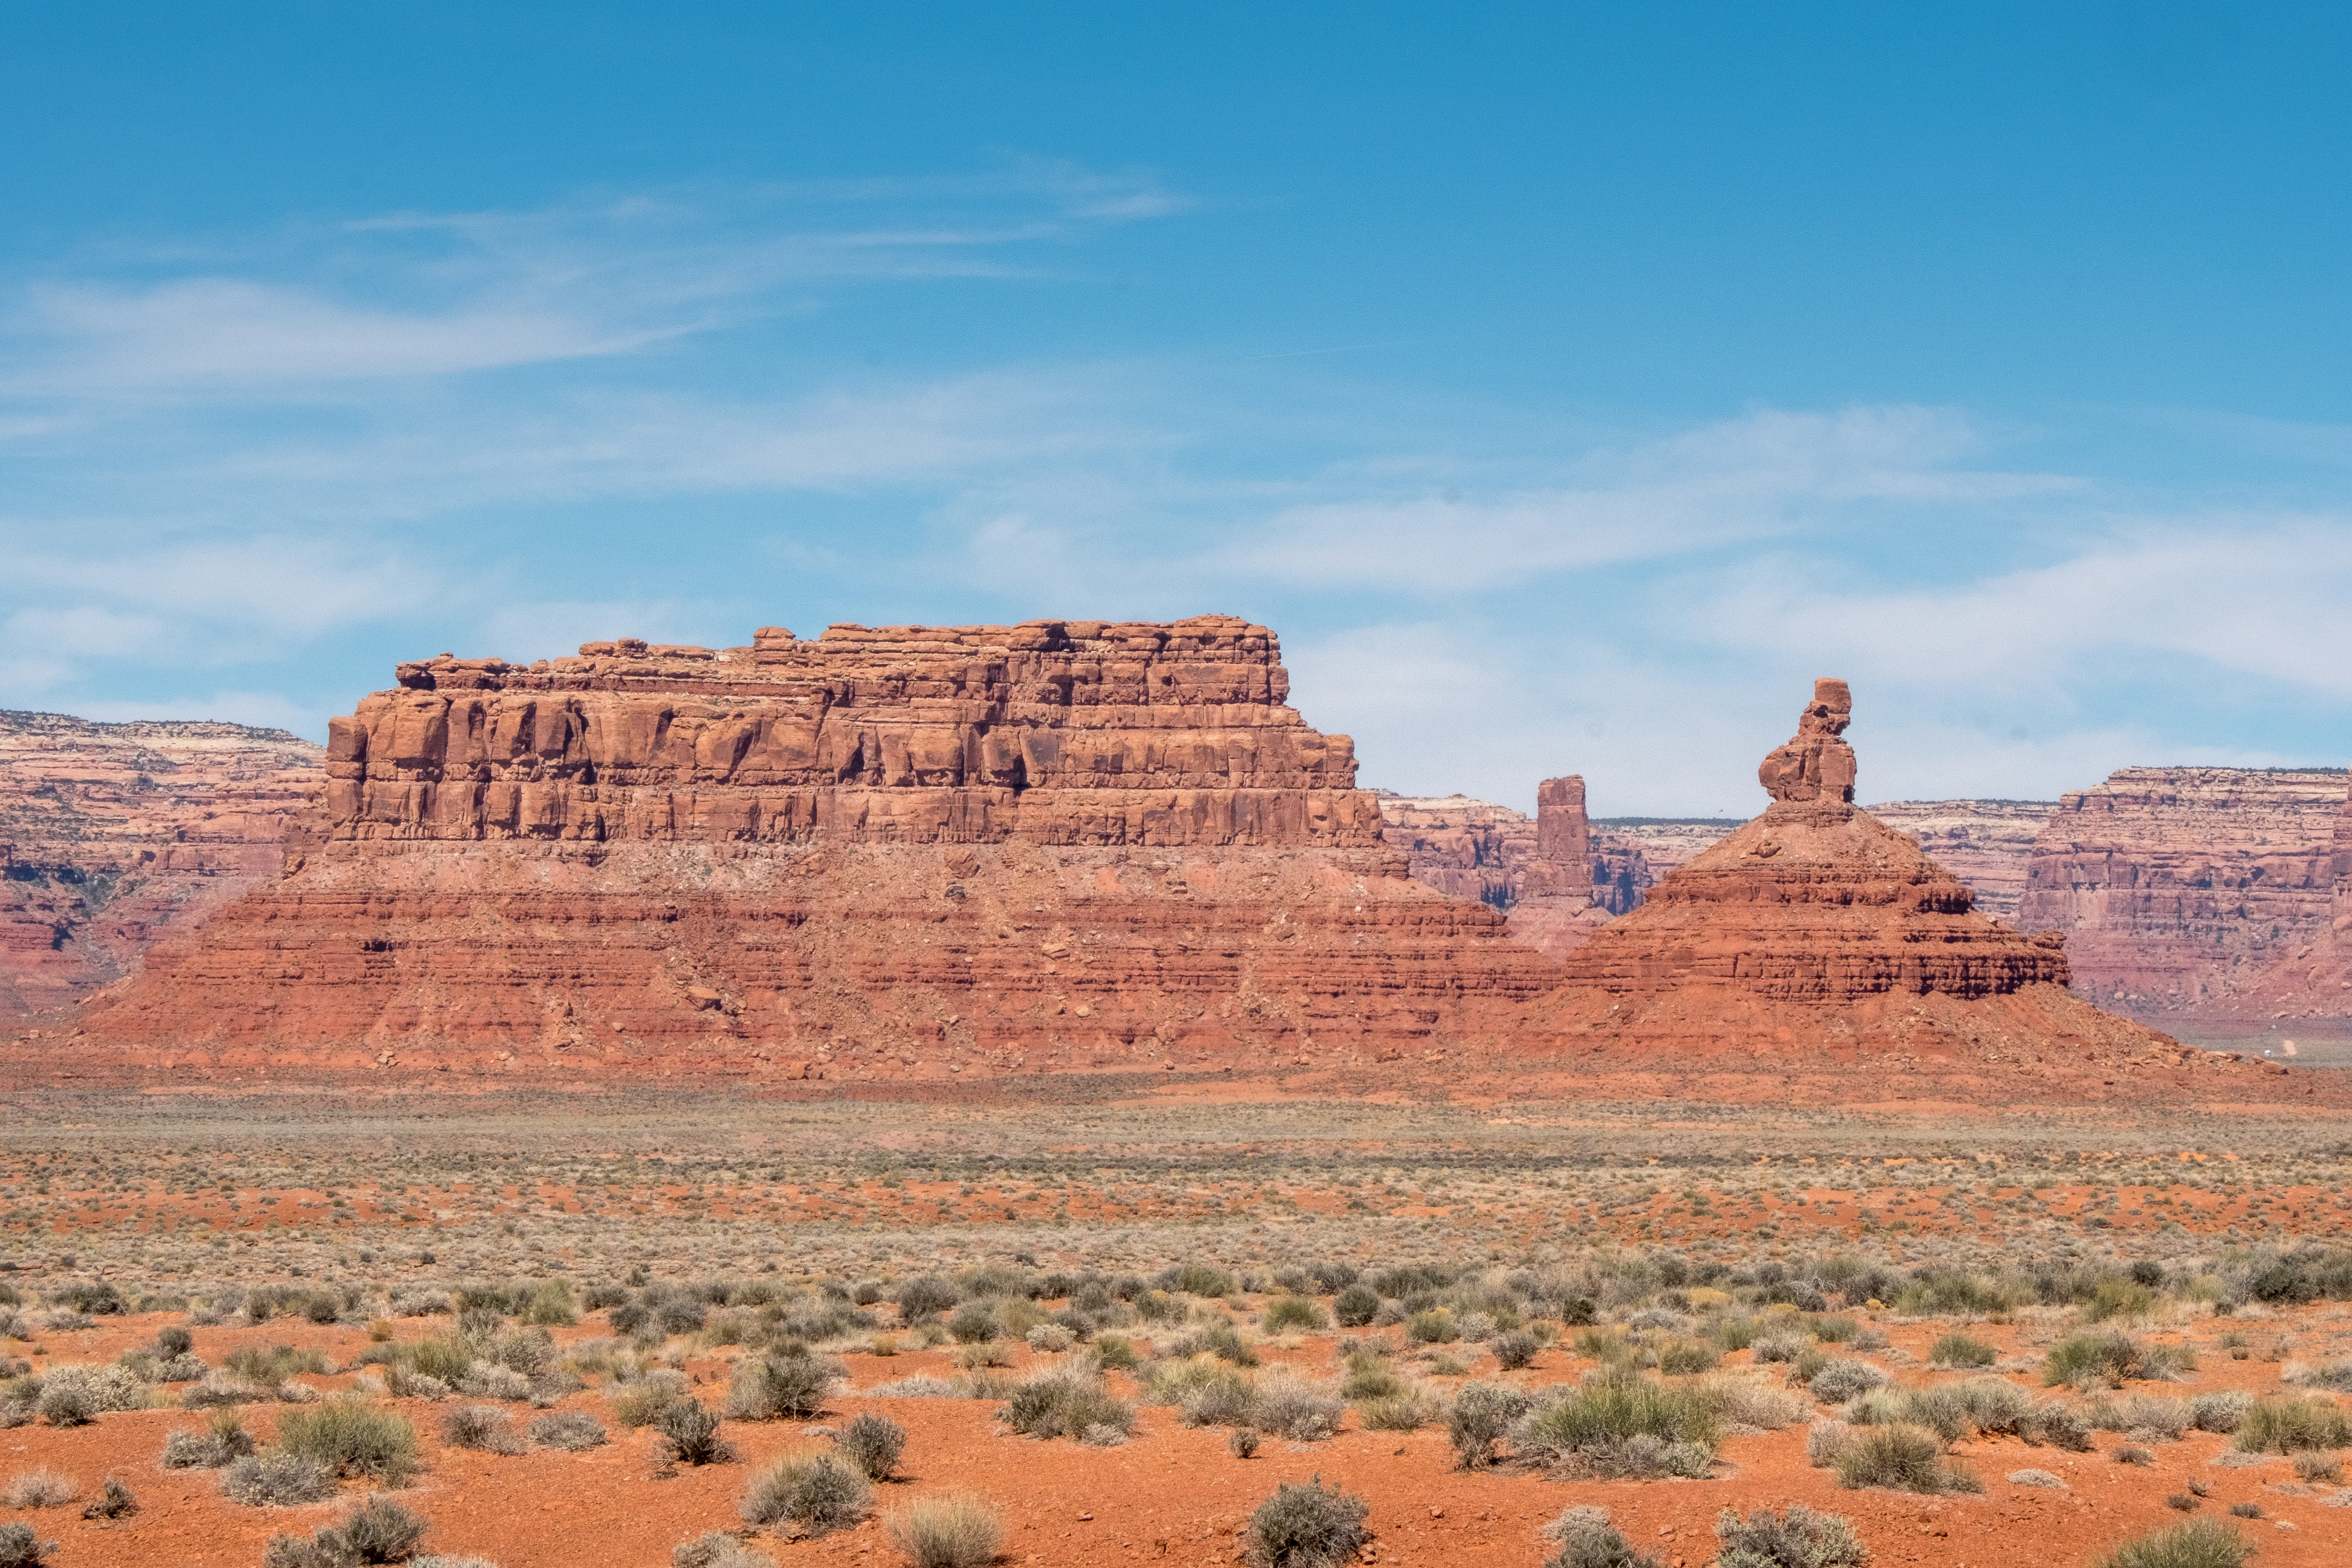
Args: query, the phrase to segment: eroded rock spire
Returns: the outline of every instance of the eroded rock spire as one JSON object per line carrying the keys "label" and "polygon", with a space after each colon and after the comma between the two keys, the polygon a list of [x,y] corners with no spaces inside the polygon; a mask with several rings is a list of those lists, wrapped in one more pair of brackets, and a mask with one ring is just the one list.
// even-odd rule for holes
{"label": "eroded rock spire", "polygon": [[1853,748],[1840,738],[1852,720],[1852,695],[1845,680],[1825,678],[1817,679],[1813,697],[1801,714],[1797,734],[1790,742],[1769,753],[1759,767],[1759,780],[1775,802],[1832,802],[1852,804],[1858,766]]}

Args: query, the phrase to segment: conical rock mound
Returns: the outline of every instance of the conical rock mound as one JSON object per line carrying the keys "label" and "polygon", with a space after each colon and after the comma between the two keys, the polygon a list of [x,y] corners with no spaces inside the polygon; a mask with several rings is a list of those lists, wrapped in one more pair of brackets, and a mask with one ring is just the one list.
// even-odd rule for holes
{"label": "conical rock mound", "polygon": [[1793,740],[1767,757],[1759,776],[1775,799],[1766,812],[1662,880],[1640,909],[1607,926],[1565,960],[1570,984],[1530,1008],[1529,1024],[1568,1036],[1691,1057],[1833,1054],[1856,1059],[1953,1058],[2075,1073],[2128,1063],[2173,1065],[2184,1058],[2179,1042],[2098,1009],[2070,993],[2063,938],[2028,936],[1974,911],[1972,891],[1899,832],[1853,806],[1855,758],[1842,736],[1852,712],[1845,682],[1821,680]]}

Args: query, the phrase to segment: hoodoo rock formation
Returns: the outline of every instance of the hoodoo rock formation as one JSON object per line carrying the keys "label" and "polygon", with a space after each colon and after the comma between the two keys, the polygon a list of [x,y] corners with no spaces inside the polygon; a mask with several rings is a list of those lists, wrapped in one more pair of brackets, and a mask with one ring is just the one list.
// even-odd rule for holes
{"label": "hoodoo rock formation", "polygon": [[2273,968],[2293,963],[2331,932],[2346,775],[2341,771],[2135,768],[2119,771],[2096,788],[2065,795],[2037,839],[2019,913],[2021,927],[2064,932],[2077,989],[2099,1003],[2168,1028],[2189,1029],[2279,1009],[2256,994],[2274,986]]}
{"label": "hoodoo rock formation", "polygon": [[2070,993],[2063,938],[2029,938],[1974,911],[1971,891],[1903,835],[1851,805],[1857,768],[1843,735],[1852,713],[1845,684],[1824,679],[1802,714],[1797,737],[1766,759],[1759,776],[1772,798],[1767,811],[1660,880],[1639,910],[1608,925],[1566,959],[1570,985],[1529,1012],[1531,1020],[1595,1042],[1654,1049],[1673,1058],[1855,1052],[1898,1059],[1959,1058],[2026,1068],[2063,1058],[2075,1072],[2086,1052],[2095,1060],[2181,1060],[2177,1043],[2101,1012]]}
{"label": "hoodoo rock formation", "polygon": [[224,1068],[589,1065],[614,1070],[944,1080],[963,1073],[1391,1060],[1498,1034],[1517,1006],[1557,983],[1557,967],[1505,935],[1502,917],[1412,881],[1356,776],[1350,741],[1312,730],[1291,708],[1275,635],[1228,616],[1156,625],[1062,621],[949,628],[835,626],[813,641],[767,628],[748,647],[715,650],[619,640],[529,666],[446,657],[399,667],[399,683],[332,724],[323,805],[293,847],[285,878],[229,907],[86,1023],[90,1048]]}
{"label": "hoodoo rock formation", "polygon": [[39,1013],[79,1000],[131,971],[160,937],[186,931],[212,909],[278,875],[286,824],[310,805],[321,781],[320,748],[282,731],[202,721],[96,722],[58,714],[0,710],[0,1017]]}

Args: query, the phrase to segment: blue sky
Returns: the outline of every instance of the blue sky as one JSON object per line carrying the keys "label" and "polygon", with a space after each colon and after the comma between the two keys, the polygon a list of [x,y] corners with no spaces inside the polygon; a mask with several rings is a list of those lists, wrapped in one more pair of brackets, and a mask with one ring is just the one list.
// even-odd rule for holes
{"label": "blue sky", "polygon": [[0,707],[278,722],[314,735],[402,659],[442,650],[539,658],[616,634],[727,645],[758,626],[1241,613],[1277,627],[1308,720],[1357,736],[1366,784],[1529,803],[1537,777],[1582,771],[1601,813],[1749,813],[1755,768],[1820,673],[1853,680],[1864,796],[2052,795],[2135,763],[2343,763],[2352,746],[2352,379],[2351,21],[2340,8],[2182,5],[842,6],[12,6],[0,25]]}

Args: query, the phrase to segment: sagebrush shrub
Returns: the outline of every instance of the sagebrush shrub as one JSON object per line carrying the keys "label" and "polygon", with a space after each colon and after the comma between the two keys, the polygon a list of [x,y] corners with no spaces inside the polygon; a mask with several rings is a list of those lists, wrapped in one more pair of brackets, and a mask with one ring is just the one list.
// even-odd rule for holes
{"label": "sagebrush shrub", "polygon": [[1941,1336],[1931,1348],[1928,1360],[1931,1366],[1962,1369],[1979,1369],[1992,1366],[1998,1359],[1998,1351],[1990,1344],[1961,1332],[1954,1331]]}
{"label": "sagebrush shrub", "polygon": [[730,1462],[736,1457],[732,1446],[719,1436],[720,1418],[696,1400],[688,1399],[666,1406],[652,1423],[662,1437],[666,1453],[673,1462],[694,1466]]}
{"label": "sagebrush shrub", "polygon": [[754,1420],[784,1418],[807,1419],[817,1415],[846,1375],[842,1363],[831,1357],[769,1352],[740,1363],[731,1381],[724,1413],[730,1418]]}
{"label": "sagebrush shrub", "polygon": [[1811,1375],[1806,1385],[1815,1396],[1825,1403],[1843,1404],[1886,1384],[1887,1375],[1874,1364],[1859,1360],[1840,1359],[1830,1361]]}
{"label": "sagebrush shrub", "polygon": [[1097,1380],[1072,1368],[1057,1368],[1034,1375],[1015,1386],[1000,1417],[1011,1430],[1040,1438],[1080,1436],[1097,1426],[1108,1427],[1124,1436],[1132,1432],[1135,1411]]}
{"label": "sagebrush shrub", "polygon": [[1333,1315],[1338,1324],[1343,1327],[1359,1328],[1370,1325],[1381,1309],[1381,1298],[1376,1291],[1360,1283],[1350,1283],[1334,1297]]}
{"label": "sagebrush shrub", "polygon": [[458,1407],[445,1414],[439,1426],[443,1440],[454,1447],[508,1455],[522,1452],[522,1444],[512,1430],[510,1418],[506,1411],[496,1406],[477,1405]]}
{"label": "sagebrush shrub", "polygon": [[1844,1518],[1793,1504],[1784,1513],[1763,1508],[1744,1516],[1727,1508],[1718,1515],[1716,1530],[1721,1548],[1713,1568],[1864,1568],[1869,1554]]}
{"label": "sagebrush shrub", "polygon": [[739,1506],[742,1518],[752,1524],[770,1525],[789,1520],[811,1534],[822,1534],[862,1521],[871,1506],[872,1488],[867,1479],[835,1451],[810,1447],[786,1453],[753,1480]]}
{"label": "sagebrush shrub", "polygon": [[279,1451],[240,1457],[223,1468],[218,1488],[233,1502],[250,1507],[280,1506],[318,1501],[335,1493],[335,1476],[328,1467],[313,1459]]}
{"label": "sagebrush shrub", "polygon": [[0,1568],[39,1568],[58,1547],[57,1541],[42,1541],[30,1525],[20,1522],[0,1523]]}
{"label": "sagebrush shrub", "polygon": [[140,1507],[133,1493],[124,1483],[115,1478],[109,1478],[104,1482],[100,1496],[84,1509],[81,1516],[86,1520],[117,1520],[137,1513]]}
{"label": "sagebrush shrub", "polygon": [[1932,1431],[1915,1426],[1895,1425],[1857,1430],[1832,1455],[1831,1465],[1843,1487],[1880,1488],[1930,1494],[1982,1489],[1972,1473],[1944,1461],[1942,1444]]}
{"label": "sagebrush shrub", "polygon": [[1545,1561],[1544,1568],[1661,1568],[1656,1559],[1637,1552],[1624,1535],[1613,1525],[1606,1510],[1594,1505],[1571,1506],[1541,1530],[1541,1536],[1559,1544],[1559,1550]]}
{"label": "sagebrush shrub", "polygon": [[878,1481],[887,1479],[894,1473],[907,1440],[906,1429],[898,1423],[868,1411],[855,1417],[839,1431],[835,1440],[845,1457],[868,1479]]}
{"label": "sagebrush shrub", "polygon": [[1346,1407],[1344,1402],[1326,1388],[1311,1383],[1286,1366],[1275,1368],[1257,1384],[1252,1419],[1260,1431],[1301,1442],[1323,1441],[1334,1436]]}
{"label": "sagebrush shrub", "polygon": [[672,1568],[776,1568],[773,1559],[735,1537],[719,1531],[710,1531],[676,1547],[671,1557]]}
{"label": "sagebrush shrub", "polygon": [[1257,1568],[1336,1568],[1358,1556],[1370,1536],[1362,1524],[1370,1510],[1368,1503],[1343,1491],[1323,1487],[1318,1478],[1307,1484],[1284,1484],[1254,1512],[1246,1534],[1248,1561]]}
{"label": "sagebrush shrub", "polygon": [[341,1522],[318,1529],[309,1540],[281,1534],[272,1538],[264,1551],[263,1568],[352,1568],[356,1566],[409,1563],[430,1525],[423,1517],[394,1501],[371,1498]]}

